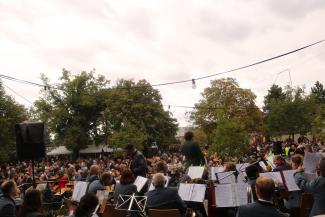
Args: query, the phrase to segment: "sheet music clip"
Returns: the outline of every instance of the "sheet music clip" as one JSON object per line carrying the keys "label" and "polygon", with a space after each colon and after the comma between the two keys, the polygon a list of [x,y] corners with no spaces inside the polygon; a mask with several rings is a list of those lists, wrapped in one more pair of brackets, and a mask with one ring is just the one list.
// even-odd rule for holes
{"label": "sheet music clip", "polygon": [[146,215],[145,210],[147,199],[147,197],[145,196],[135,196],[135,194],[131,194],[133,195],[119,195],[117,203],[115,208],[118,210],[128,211],[128,215],[126,216],[130,216],[132,212],[136,212],[140,214],[141,216],[145,217]]}

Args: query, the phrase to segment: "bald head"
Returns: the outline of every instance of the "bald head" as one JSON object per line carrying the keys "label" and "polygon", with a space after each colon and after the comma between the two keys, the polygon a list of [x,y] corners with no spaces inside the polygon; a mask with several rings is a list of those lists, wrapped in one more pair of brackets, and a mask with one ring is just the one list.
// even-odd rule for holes
{"label": "bald head", "polygon": [[166,181],[164,175],[162,173],[158,173],[154,175],[153,178],[152,182],[155,187],[163,187],[165,185]]}
{"label": "bald head", "polygon": [[266,177],[262,177],[264,176],[260,177],[256,180],[256,192],[259,199],[268,200],[266,201],[271,201],[273,200],[273,196],[275,192],[275,184],[273,180],[273,179]]}

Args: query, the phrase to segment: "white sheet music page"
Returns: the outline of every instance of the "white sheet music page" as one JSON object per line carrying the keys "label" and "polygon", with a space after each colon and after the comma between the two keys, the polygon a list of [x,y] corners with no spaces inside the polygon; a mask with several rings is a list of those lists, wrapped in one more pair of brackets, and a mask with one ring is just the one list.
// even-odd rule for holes
{"label": "white sheet music page", "polygon": [[74,188],[72,196],[72,200],[78,202],[80,202],[81,197],[83,197],[86,193],[88,185],[88,183],[86,182],[78,181],[77,183],[76,181]]}
{"label": "white sheet music page", "polygon": [[134,185],[138,186],[137,187],[137,191],[140,192],[148,180],[147,178],[141,176],[137,176],[136,180],[134,181]]}
{"label": "white sheet music page", "polygon": [[197,202],[203,202],[203,201],[205,197],[206,185],[202,184],[193,184],[192,192],[191,196],[190,201]]}
{"label": "white sheet music page", "polygon": [[234,171],[227,171],[229,172],[225,172],[217,173],[217,176],[220,184],[225,184],[234,183],[236,182],[235,178]]}
{"label": "white sheet music page", "polygon": [[265,173],[260,173],[260,176],[263,176],[268,177],[274,180],[276,184],[277,183],[283,184],[282,178],[280,172],[267,172]]}
{"label": "white sheet music page", "polygon": [[233,188],[235,189],[236,201],[236,206],[244,205],[248,203],[247,188],[247,184],[243,183],[235,183],[237,184],[233,184]]}
{"label": "white sheet music page", "polygon": [[195,179],[202,178],[204,170],[204,167],[196,166],[190,166],[188,170],[188,174],[187,174],[191,179]]}
{"label": "white sheet music page", "polygon": [[246,168],[247,167],[251,164],[248,163],[245,163],[241,164],[236,164],[236,170],[239,171],[243,171],[244,172]]}
{"label": "white sheet music page", "polygon": [[283,172],[283,175],[286,183],[286,185],[288,189],[288,191],[299,191],[300,189],[297,185],[295,181],[294,176],[293,176],[296,171],[294,170],[286,170],[281,172]]}
{"label": "white sheet music page", "polygon": [[216,206],[219,207],[234,207],[235,205],[234,201],[232,184],[219,184],[215,186],[215,196]]}
{"label": "white sheet music page", "polygon": [[259,164],[264,171],[267,171],[267,167],[265,163],[262,161],[260,161]]}
{"label": "white sheet music page", "polygon": [[210,168],[211,172],[211,180],[216,180],[216,175],[214,174],[221,172],[223,172],[224,168],[222,167],[212,167]]}
{"label": "white sheet music page", "polygon": [[186,201],[190,201],[192,192],[192,189],[194,185],[193,184],[189,184],[181,183],[179,187],[178,192],[179,196],[183,199],[182,200]]}

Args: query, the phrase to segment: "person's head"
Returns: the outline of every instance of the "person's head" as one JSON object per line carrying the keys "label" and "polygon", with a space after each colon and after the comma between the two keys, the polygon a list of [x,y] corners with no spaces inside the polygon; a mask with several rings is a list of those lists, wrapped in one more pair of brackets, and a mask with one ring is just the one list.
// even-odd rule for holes
{"label": "person's head", "polygon": [[90,168],[90,175],[98,175],[99,173],[99,166],[97,165],[92,165]]}
{"label": "person's head", "polygon": [[255,165],[251,165],[247,167],[246,166],[245,171],[247,175],[247,178],[250,180],[254,180],[258,178],[259,174],[258,167]]}
{"label": "person's head", "polygon": [[157,163],[157,172],[166,174],[168,172],[168,168],[167,164],[163,161],[161,161]]}
{"label": "person's head", "polygon": [[186,141],[191,141],[192,140],[194,136],[193,132],[189,131],[185,133],[184,138]]}
{"label": "person's head", "polygon": [[319,165],[320,175],[323,177],[325,177],[325,158],[324,158],[320,161]]}
{"label": "person's head", "polygon": [[101,183],[105,186],[107,186],[111,184],[113,180],[113,176],[109,173],[105,172],[107,173],[103,173],[101,176],[101,180],[100,178]]}
{"label": "person's head", "polygon": [[1,189],[3,194],[4,195],[8,197],[12,197],[13,198],[17,196],[18,190],[16,183],[14,181],[10,180],[11,181],[6,181],[1,185]]}
{"label": "person's head", "polygon": [[266,177],[258,177],[256,181],[256,193],[258,198],[261,199],[269,201],[271,201],[273,200],[273,196],[275,192],[275,184],[273,180],[273,179]]}
{"label": "person's head", "polygon": [[277,166],[279,166],[283,164],[284,162],[283,158],[279,155],[275,155],[273,159],[273,163]]}
{"label": "person's head", "polygon": [[74,214],[75,214],[75,217],[88,217],[92,216],[99,202],[97,196],[91,193],[86,193],[81,199],[79,205],[76,210]]}
{"label": "person's head", "polygon": [[152,183],[154,187],[164,187],[166,182],[164,175],[161,173],[157,173],[153,176]]}
{"label": "person's head", "polygon": [[18,216],[21,217],[25,217],[28,213],[35,212],[42,212],[41,207],[42,209],[42,200],[41,191],[37,189],[31,189],[26,192],[23,203],[20,209]]}
{"label": "person's head", "polygon": [[124,185],[130,184],[134,182],[135,178],[131,170],[130,169],[126,169],[124,170],[123,170],[121,175],[120,182],[123,186]]}
{"label": "person's head", "polygon": [[294,155],[291,157],[291,165],[294,170],[298,169],[299,166],[302,166],[303,163],[302,156],[298,154]]}
{"label": "person's head", "polygon": [[228,162],[230,163],[226,163],[225,166],[225,172],[232,171],[236,171],[236,165],[234,163]]}
{"label": "person's head", "polygon": [[125,149],[126,153],[128,156],[132,156],[134,154],[135,150],[136,150],[134,145],[132,144],[127,144],[124,149]]}
{"label": "person's head", "polygon": [[305,144],[305,147],[304,151],[307,152],[313,152],[312,147],[311,145],[307,144],[306,146]]}

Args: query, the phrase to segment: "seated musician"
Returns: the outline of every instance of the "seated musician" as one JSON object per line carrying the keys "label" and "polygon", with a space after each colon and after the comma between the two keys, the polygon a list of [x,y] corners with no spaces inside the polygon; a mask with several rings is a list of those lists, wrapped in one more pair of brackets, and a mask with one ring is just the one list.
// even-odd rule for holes
{"label": "seated musician", "polygon": [[125,169],[124,171],[123,169],[121,176],[120,181],[116,186],[114,194],[114,203],[117,203],[119,195],[130,195],[134,193],[137,193],[137,189],[136,185],[133,184],[135,179],[133,174],[131,170],[129,169]]}
{"label": "seated musician", "polygon": [[96,180],[91,183],[90,184],[88,188],[88,193],[91,193],[96,194],[98,190],[105,190],[105,186],[107,186],[112,185],[114,180],[112,175],[109,173],[103,173],[101,176],[100,180]]}
{"label": "seated musician", "polygon": [[100,169],[98,165],[92,165],[90,168],[89,174],[86,180],[86,182],[89,182],[89,184],[94,181],[97,180],[99,180],[99,171]]}
{"label": "seated musician", "polygon": [[31,189],[26,192],[23,203],[19,210],[18,217],[43,217],[45,216],[42,211],[42,198],[40,190],[35,189]]}
{"label": "seated musician", "polygon": [[257,201],[258,198],[257,197],[255,188],[256,184],[256,180],[259,176],[259,171],[258,167],[254,164],[255,165],[251,165],[245,168],[245,170],[247,177],[247,183],[251,186],[253,199],[255,201]]}
{"label": "seated musician", "polygon": [[273,172],[279,172],[285,170],[290,170],[291,168],[291,166],[279,155],[275,155],[273,159],[273,162],[276,167],[273,170]]}
{"label": "seated musician", "polygon": [[311,211],[310,216],[325,214],[325,158],[323,158],[320,162],[319,164],[320,176],[316,178],[316,179],[312,181],[308,181],[306,177],[302,174],[303,170],[300,166],[297,171],[294,175],[295,180],[297,185],[304,191],[312,194],[314,199],[314,203]]}
{"label": "seated musician", "polygon": [[153,176],[153,178],[152,182],[155,188],[155,189],[146,193],[147,199],[147,209],[178,209],[182,215],[183,216],[185,215],[186,211],[186,206],[185,202],[181,199],[176,188],[165,187],[166,181],[164,176],[162,173],[158,173]]}
{"label": "seated musician", "polygon": [[2,193],[3,194],[0,199],[0,216],[3,217],[16,217],[16,206],[14,200],[14,199],[17,195],[18,190],[17,187],[16,183],[13,181],[7,181],[3,183],[1,187]]}
{"label": "seated musician", "polygon": [[237,213],[237,217],[262,217],[260,216],[267,217],[286,217],[286,215],[281,212],[274,206],[273,201],[274,196],[275,192],[275,185],[274,181],[270,178],[266,177],[259,177],[256,181],[256,192],[258,199],[259,200],[255,202],[250,204],[240,206],[238,209]]}
{"label": "seated musician", "polygon": [[87,193],[82,197],[78,206],[72,215],[68,216],[71,217],[89,217],[93,216],[93,214],[99,202],[97,197],[93,194],[91,193]]}

